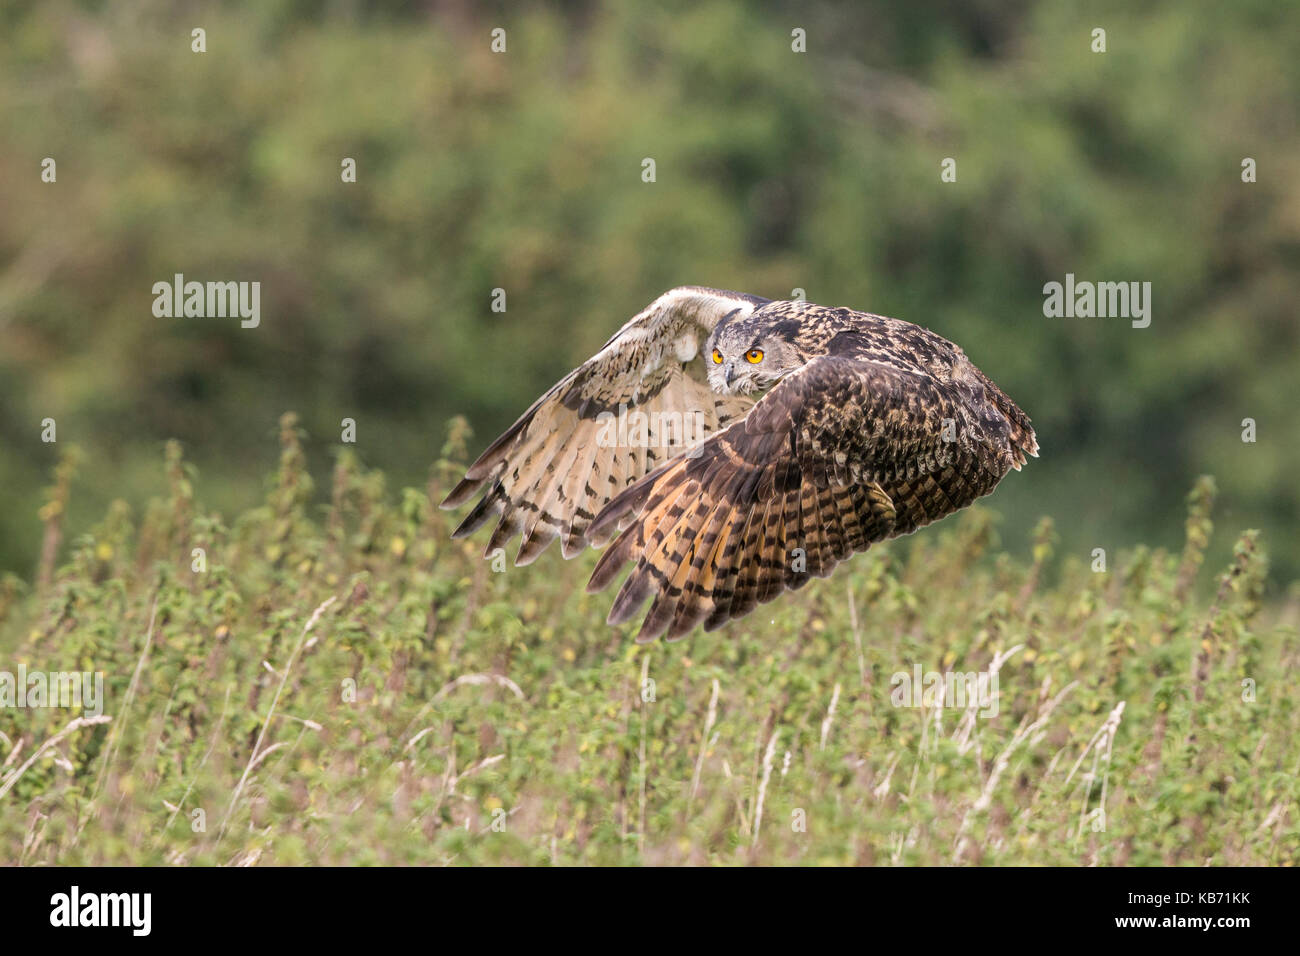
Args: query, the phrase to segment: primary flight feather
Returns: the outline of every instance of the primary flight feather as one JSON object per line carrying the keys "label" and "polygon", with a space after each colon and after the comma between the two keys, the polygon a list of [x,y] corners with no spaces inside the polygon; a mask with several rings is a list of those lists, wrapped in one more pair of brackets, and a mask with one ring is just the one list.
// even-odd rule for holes
{"label": "primary flight feather", "polygon": [[790,589],[796,589],[872,543],[910,532],[972,503],[1039,450],[1028,417],[951,342],[911,323],[867,313],[699,287],[680,287],[662,295],[620,329],[602,349],[546,392],[472,464],[442,505],[456,508],[482,489],[484,494],[453,534],[461,538],[496,517],[487,556],[520,534],[516,565],[529,564],[558,536],[565,558],[614,540],[595,567],[588,590],[602,590],[629,563],[634,564],[609,613],[609,624],[622,624],[653,598],[636,640],[678,639],[700,624],[709,631]]}

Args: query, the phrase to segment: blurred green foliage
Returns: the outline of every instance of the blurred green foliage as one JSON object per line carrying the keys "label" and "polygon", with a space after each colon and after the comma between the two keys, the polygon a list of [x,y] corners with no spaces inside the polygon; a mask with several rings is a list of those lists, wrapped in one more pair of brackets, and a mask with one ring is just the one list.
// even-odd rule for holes
{"label": "blurred green foliage", "polygon": [[[1011,542],[1025,541],[1039,515],[1052,514],[1069,552],[1178,540],[1178,496],[1202,471],[1216,474],[1230,525],[1262,527],[1283,582],[1300,572],[1295,404],[1300,288],[1300,7],[1263,0],[1134,4],[1020,0],[1011,4],[711,2],[509,9],[495,4],[264,0],[219,4],[51,1],[0,8],[0,489],[0,566],[30,577],[41,546],[39,504],[57,449],[38,440],[44,417],[87,452],[69,526],[84,529],[117,496],[139,509],[159,487],[155,463],[164,440],[178,438],[199,467],[205,500],[231,515],[255,503],[280,412],[297,408],[314,443],[304,451],[319,480],[344,417],[358,421],[358,455],[404,484],[419,483],[452,413],[468,414],[482,444],[661,290],[689,282],[860,308],[913,320],[954,340],[1034,417],[1044,454],[992,498]],[[235,320],[153,318],[151,286],[179,271],[194,279],[262,281],[262,326],[245,330]],[[1044,319],[1042,286],[1070,272],[1082,279],[1153,282],[1153,324],[1138,331],[1122,319]],[[507,29],[507,53],[491,53],[489,30]],[[57,183],[39,181],[42,158],[57,159]],[[939,181],[942,158],[957,159],[957,183]],[[342,158],[356,158],[358,182],[340,182]],[[190,52],[192,28],[207,30],[207,53]],[[493,288],[507,290],[508,312],[489,311]],[[1258,183],[1240,181],[1245,156],[1258,161]],[[807,30],[807,53],[791,52],[791,29]],[[1107,29],[1107,53],[1090,51],[1095,26]],[[657,183],[641,182],[642,158],[656,159]],[[1258,422],[1258,443],[1240,441],[1245,417]],[[1219,538],[1210,553],[1226,562],[1232,538]]]}

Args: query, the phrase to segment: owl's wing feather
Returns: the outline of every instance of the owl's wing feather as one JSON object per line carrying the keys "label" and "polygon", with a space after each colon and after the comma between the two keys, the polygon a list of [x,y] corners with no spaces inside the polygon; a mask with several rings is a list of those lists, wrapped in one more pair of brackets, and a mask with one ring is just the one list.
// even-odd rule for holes
{"label": "owl's wing feather", "polygon": [[587,590],[598,591],[609,585],[627,562],[636,562],[613,603],[608,622],[618,625],[634,615],[647,597],[655,596],[636,640],[646,642],[666,632],[669,640],[682,637],[701,622],[709,631],[790,589],[802,587],[812,575],[826,577],[837,563],[879,541],[915,530],[988,494],[1011,468],[1019,468],[1038,449],[1027,417],[966,360],[942,379],[919,367],[885,364],[854,349],[851,338],[782,379],[741,419],[711,436],[696,455],[665,463],[611,500],[587,531],[596,542],[622,529],[595,568]]}
{"label": "owl's wing feather", "polygon": [[[697,353],[718,323],[733,314],[750,312],[768,300],[738,293],[697,287],[681,287],[663,294],[612,336],[600,351],[548,390],[468,468],[466,475],[441,504],[445,508],[458,507],[482,489],[484,494],[453,534],[459,538],[471,533],[495,516],[500,518],[484,552],[489,555],[519,533],[523,538],[514,563],[523,566],[534,559],[561,534],[564,557],[577,555],[587,543],[586,532],[595,515],[622,489],[701,439],[742,416],[755,404],[753,398],[713,393],[702,379]],[[625,424],[634,411],[647,415],[643,436],[633,426],[631,441],[617,438],[619,407],[626,408]]]}

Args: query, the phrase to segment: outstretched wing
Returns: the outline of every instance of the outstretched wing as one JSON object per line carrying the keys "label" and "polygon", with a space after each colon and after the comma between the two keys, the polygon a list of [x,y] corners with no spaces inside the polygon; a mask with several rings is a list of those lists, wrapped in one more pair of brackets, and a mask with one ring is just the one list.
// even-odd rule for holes
{"label": "outstretched wing", "polygon": [[826,577],[837,563],[877,541],[913,531],[988,494],[1011,468],[1018,468],[1038,449],[1027,417],[965,359],[950,378],[939,379],[923,370],[884,364],[853,354],[851,348],[818,357],[785,378],[757,403],[746,418],[710,437],[697,456],[667,463],[610,501],[588,531],[596,543],[625,527],[596,566],[587,590],[603,590],[628,560],[637,562],[610,609],[609,624],[619,624],[633,616],[650,594],[655,597],[636,640],[649,641],[666,631],[669,640],[682,637],[700,623],[709,631],[815,576]]}
{"label": "outstretched wing", "polygon": [[752,398],[716,394],[705,384],[698,352],[713,328],[726,317],[748,314],[768,300],[733,292],[697,287],[680,287],[665,293],[629,321],[597,353],[546,392],[470,466],[465,477],[441,503],[444,508],[458,507],[486,485],[484,495],[453,534],[458,538],[470,534],[494,516],[501,516],[485,550],[489,555],[519,533],[523,536],[515,565],[531,563],[556,536],[563,534],[562,550],[566,559],[580,552],[586,544],[585,532],[596,514],[621,490],[681,451],[743,415],[755,404]]}

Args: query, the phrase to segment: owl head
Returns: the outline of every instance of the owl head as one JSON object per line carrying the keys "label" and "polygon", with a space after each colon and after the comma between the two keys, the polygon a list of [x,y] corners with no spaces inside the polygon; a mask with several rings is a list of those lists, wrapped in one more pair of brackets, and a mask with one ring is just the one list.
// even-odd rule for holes
{"label": "owl head", "polygon": [[768,389],[789,372],[802,366],[807,361],[791,341],[793,330],[790,322],[774,323],[759,312],[720,323],[706,341],[703,353],[709,386],[713,391],[725,394],[739,393],[750,394]]}

